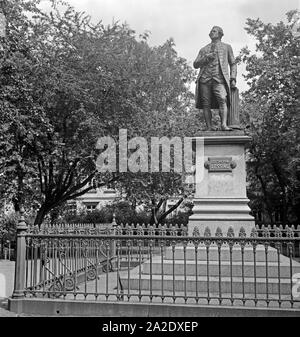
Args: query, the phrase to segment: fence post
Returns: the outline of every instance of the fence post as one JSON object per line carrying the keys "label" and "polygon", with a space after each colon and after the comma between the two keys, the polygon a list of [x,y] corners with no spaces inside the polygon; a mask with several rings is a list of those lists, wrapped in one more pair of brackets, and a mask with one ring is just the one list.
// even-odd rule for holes
{"label": "fence post", "polygon": [[14,285],[14,290],[11,298],[20,298],[24,297],[25,278],[26,254],[26,238],[25,238],[28,227],[25,221],[24,214],[24,210],[21,206],[20,211],[20,215],[17,226],[16,230],[17,234],[16,251],[15,274]]}
{"label": "fence post", "polygon": [[[111,231],[115,237],[115,234],[116,236],[116,229],[117,225],[115,217],[115,213],[113,213],[113,219],[111,225]],[[111,252],[111,256],[114,257],[116,256],[116,242],[115,238],[112,241],[111,247],[112,251]],[[116,263],[115,259],[114,259],[112,264],[114,269],[116,268]]]}

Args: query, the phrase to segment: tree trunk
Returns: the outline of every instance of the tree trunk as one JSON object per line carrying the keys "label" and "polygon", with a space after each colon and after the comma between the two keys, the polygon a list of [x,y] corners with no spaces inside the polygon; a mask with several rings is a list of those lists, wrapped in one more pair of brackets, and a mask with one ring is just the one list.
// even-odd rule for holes
{"label": "tree trunk", "polygon": [[279,184],[282,195],[281,203],[282,205],[282,221],[285,225],[287,222],[287,216],[288,204],[286,190],[286,180],[284,176],[282,171],[276,162],[273,162],[273,165],[272,165]]}
{"label": "tree trunk", "polygon": [[174,205],[168,210],[161,215],[159,219],[159,222],[163,221],[166,217],[170,214],[180,206],[184,199],[185,198],[181,197],[178,202]]}
{"label": "tree trunk", "polygon": [[50,209],[44,205],[42,205],[40,209],[38,211],[34,222],[34,226],[39,226],[40,229],[42,223],[43,223],[45,216],[49,213]]}
{"label": "tree trunk", "polygon": [[272,206],[269,201],[268,199],[268,195],[266,185],[262,177],[258,172],[258,168],[256,166],[255,172],[258,179],[261,185],[263,194],[263,198],[267,211],[268,214],[270,219],[271,224],[273,224],[274,220],[273,222]]}
{"label": "tree trunk", "polygon": [[156,224],[155,217],[156,216],[155,211],[155,207],[152,207],[151,213],[150,224],[151,225],[152,225]]}
{"label": "tree trunk", "polygon": [[2,259],[4,255],[4,239],[2,235],[1,240],[1,254],[0,255]]}
{"label": "tree trunk", "polygon": [[58,218],[59,212],[60,211],[56,208],[57,209],[52,209],[50,212],[51,225],[53,225]]}

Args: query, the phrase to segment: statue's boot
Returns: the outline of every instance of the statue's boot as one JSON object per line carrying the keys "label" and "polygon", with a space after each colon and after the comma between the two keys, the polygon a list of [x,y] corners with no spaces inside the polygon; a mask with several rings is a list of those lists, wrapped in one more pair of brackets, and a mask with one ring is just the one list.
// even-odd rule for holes
{"label": "statue's boot", "polygon": [[203,108],[203,109],[205,120],[207,127],[207,131],[211,131],[212,129],[212,116],[210,108]]}
{"label": "statue's boot", "polygon": [[220,105],[219,110],[221,121],[221,129],[224,131],[232,131],[232,129],[227,126],[227,117],[228,111],[226,103],[222,103],[224,104]]}

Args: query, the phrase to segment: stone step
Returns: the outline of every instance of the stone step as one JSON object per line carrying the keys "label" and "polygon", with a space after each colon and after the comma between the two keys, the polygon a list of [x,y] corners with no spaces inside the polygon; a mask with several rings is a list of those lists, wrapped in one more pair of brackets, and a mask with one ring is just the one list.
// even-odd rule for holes
{"label": "stone step", "polygon": [[[262,278],[266,277],[266,271],[268,271],[268,277],[278,277],[278,262],[268,262],[268,269],[265,262],[258,262],[255,264],[251,261],[246,261],[244,264],[244,277],[254,277],[254,269],[256,272],[256,277],[260,277]],[[174,270],[174,275],[184,275],[191,276],[196,275],[196,265],[194,260],[187,260],[185,264],[183,260],[175,260],[173,266],[173,260],[167,260],[163,259],[163,273],[166,275],[173,275],[173,268]],[[161,257],[156,257],[152,259],[152,266],[149,260],[144,263],[141,268],[143,274],[149,274],[152,267],[152,274],[158,275],[162,274],[162,264]],[[290,268],[289,259],[282,257],[280,265],[280,278],[290,278]],[[232,261],[232,276],[237,277],[242,277],[242,261]],[[221,261],[221,275],[225,277],[230,277],[231,273],[231,266],[230,261]],[[219,276],[219,261],[209,261],[209,276]],[[197,261],[197,274],[200,276],[207,276],[207,261]],[[294,261],[293,262],[292,274],[300,273],[300,264]]]}
{"label": "stone step", "polygon": [[[131,273],[130,278],[128,283],[128,278],[121,278],[122,285],[127,293],[129,289],[135,291],[139,290],[144,291],[150,291],[150,290],[163,292],[164,291],[174,291],[175,293],[186,290],[190,293],[196,293],[196,291],[204,293],[212,292],[213,293],[219,293],[219,289],[223,293],[231,293],[231,284],[233,293],[243,293],[243,289],[246,294],[255,294],[255,287],[257,294],[265,294],[267,297],[267,288],[270,295],[279,295],[279,287],[278,278],[268,278],[268,288],[265,278],[257,278],[256,280],[252,277],[246,277],[243,279],[240,277],[233,277],[232,280],[228,277],[221,277],[221,283],[218,277],[210,277],[208,281],[207,277],[199,276],[196,281],[196,276],[177,276],[173,279],[172,275],[164,275],[163,281],[161,275],[152,275],[152,279],[150,279],[150,275]],[[292,291],[292,287],[290,279],[284,278],[280,280],[280,293],[283,295],[291,295]]]}
{"label": "stone step", "polygon": [[[262,262],[266,260],[265,246],[259,244],[256,248],[256,252],[255,256],[257,262]],[[218,247],[215,245],[211,245],[209,248],[209,261],[219,261],[219,256]],[[242,261],[242,254],[240,245],[235,245],[232,250],[232,261]],[[254,254],[252,246],[247,245],[244,249],[244,261],[254,261]],[[230,261],[230,250],[228,246],[224,244],[221,248],[220,257],[222,261]],[[186,254],[185,259],[195,261],[195,247],[193,244],[189,244],[186,248]],[[278,262],[278,254],[276,249],[272,247],[268,247],[268,262]],[[207,251],[205,246],[198,246],[197,259],[199,261],[207,261]],[[184,260],[184,247],[179,245],[175,247],[174,254],[174,260]],[[172,247],[166,247],[164,257],[167,260],[173,260],[173,252]],[[280,259],[284,258],[284,256],[280,254]]]}

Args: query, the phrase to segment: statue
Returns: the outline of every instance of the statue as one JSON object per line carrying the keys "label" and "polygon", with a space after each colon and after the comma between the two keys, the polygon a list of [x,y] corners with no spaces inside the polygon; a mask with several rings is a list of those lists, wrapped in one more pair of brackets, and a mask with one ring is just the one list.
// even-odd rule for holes
{"label": "statue", "polygon": [[[200,68],[196,83],[196,108],[203,109],[205,119],[208,130],[214,130],[212,127],[212,118],[211,109],[219,109],[221,121],[221,129],[224,131],[230,131],[234,128],[239,129],[239,107],[238,90],[236,86],[237,67],[231,46],[222,42],[223,31],[221,27],[214,26],[210,32],[211,43],[201,49],[194,63],[194,68]],[[230,78],[228,71],[228,65],[230,68]],[[233,104],[231,106],[231,98],[233,98]]]}

